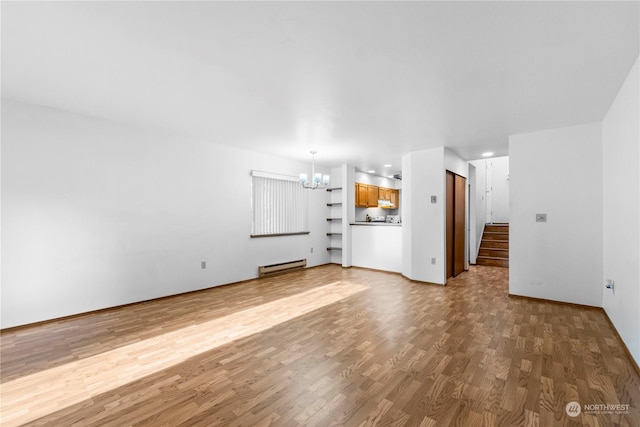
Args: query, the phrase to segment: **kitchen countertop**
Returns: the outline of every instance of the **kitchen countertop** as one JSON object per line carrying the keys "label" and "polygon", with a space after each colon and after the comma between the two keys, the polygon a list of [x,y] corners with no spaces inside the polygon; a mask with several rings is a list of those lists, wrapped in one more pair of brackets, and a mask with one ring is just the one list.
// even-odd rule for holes
{"label": "kitchen countertop", "polygon": [[395,223],[377,222],[373,222],[357,221],[353,223],[350,223],[350,225],[356,225],[361,226],[359,225],[366,226],[402,226],[402,224],[400,223]]}

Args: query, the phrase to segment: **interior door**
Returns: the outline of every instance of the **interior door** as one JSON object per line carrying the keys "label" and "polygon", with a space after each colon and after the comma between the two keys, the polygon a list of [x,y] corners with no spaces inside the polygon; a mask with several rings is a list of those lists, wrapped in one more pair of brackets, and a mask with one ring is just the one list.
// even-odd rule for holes
{"label": "interior door", "polygon": [[453,266],[454,242],[454,202],[455,184],[454,173],[447,171],[446,174],[446,277],[449,278],[454,276],[453,272],[454,270]]}
{"label": "interior door", "polygon": [[454,175],[454,184],[455,188],[454,193],[454,232],[453,277],[464,271],[465,263],[466,222],[466,211],[465,207],[466,191],[466,179],[458,175]]}
{"label": "interior door", "polygon": [[447,278],[454,277],[464,271],[465,265],[466,231],[465,219],[466,215],[466,179],[447,170],[446,175],[446,274]]}

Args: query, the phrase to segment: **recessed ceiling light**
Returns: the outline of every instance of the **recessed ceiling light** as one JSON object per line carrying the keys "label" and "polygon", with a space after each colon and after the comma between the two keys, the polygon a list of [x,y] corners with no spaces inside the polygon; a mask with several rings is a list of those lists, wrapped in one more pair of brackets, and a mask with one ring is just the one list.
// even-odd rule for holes
{"label": "recessed ceiling light", "polygon": [[486,153],[482,153],[483,158],[484,157],[488,157],[493,155],[495,153],[493,152],[484,152]]}
{"label": "recessed ceiling light", "polygon": [[387,168],[393,166],[390,164],[385,164],[384,167]]}
{"label": "recessed ceiling light", "polygon": [[375,173],[375,170],[368,170],[368,173]]}

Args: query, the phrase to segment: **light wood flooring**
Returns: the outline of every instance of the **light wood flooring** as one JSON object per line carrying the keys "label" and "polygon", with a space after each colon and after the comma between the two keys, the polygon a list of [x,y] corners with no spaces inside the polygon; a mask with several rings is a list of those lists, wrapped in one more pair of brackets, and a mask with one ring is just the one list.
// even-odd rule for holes
{"label": "light wood flooring", "polygon": [[[210,426],[534,426],[640,426],[640,380],[602,310],[508,296],[508,269],[476,266],[442,286],[412,282],[396,274],[328,265],[264,279],[256,280],[2,332],[1,357],[0,425],[85,426],[89,425]],[[582,405],[630,405],[620,415],[600,409],[569,417],[564,408],[573,400]]]}

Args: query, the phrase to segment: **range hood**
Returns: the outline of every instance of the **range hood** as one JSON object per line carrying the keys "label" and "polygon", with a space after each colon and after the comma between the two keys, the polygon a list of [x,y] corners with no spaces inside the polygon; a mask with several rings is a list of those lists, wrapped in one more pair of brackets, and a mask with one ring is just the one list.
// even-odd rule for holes
{"label": "range hood", "polygon": [[393,206],[393,205],[390,200],[383,199],[379,199],[378,202],[378,207],[389,207]]}

